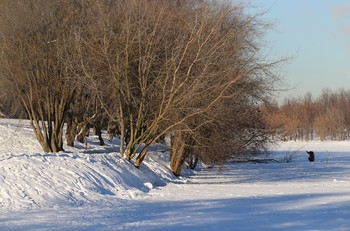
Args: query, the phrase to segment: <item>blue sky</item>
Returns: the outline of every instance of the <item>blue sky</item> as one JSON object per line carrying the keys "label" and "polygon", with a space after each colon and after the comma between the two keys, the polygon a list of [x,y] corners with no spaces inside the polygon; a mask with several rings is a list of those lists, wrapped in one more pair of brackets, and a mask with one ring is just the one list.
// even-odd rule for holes
{"label": "blue sky", "polygon": [[307,92],[310,91],[314,97],[319,96],[323,88],[328,88],[335,90],[342,88],[350,91],[350,0],[252,0],[251,3],[256,6],[259,11],[269,10],[263,17],[266,20],[274,23],[274,30],[267,33],[266,38],[271,47],[268,56],[275,58],[280,58],[293,56],[292,60],[285,64],[283,70],[284,80],[292,90],[281,94],[279,101],[281,102],[281,98],[291,96],[295,97],[302,96]]}

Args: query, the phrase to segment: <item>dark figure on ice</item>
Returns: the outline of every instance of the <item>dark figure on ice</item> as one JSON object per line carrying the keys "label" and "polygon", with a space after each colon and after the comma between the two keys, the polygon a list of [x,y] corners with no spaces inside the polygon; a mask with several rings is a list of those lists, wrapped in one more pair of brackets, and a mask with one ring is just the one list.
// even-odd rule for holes
{"label": "dark figure on ice", "polygon": [[314,152],[312,151],[306,151],[309,155],[308,159],[310,163],[311,162],[314,162],[315,156],[314,157]]}

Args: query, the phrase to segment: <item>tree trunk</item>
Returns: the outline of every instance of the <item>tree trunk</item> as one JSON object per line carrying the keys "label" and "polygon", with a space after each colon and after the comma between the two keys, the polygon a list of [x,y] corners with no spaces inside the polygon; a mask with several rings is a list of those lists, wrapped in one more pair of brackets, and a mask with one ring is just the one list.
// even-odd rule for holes
{"label": "tree trunk", "polygon": [[150,146],[152,142],[150,140],[150,142],[146,144],[144,148],[142,149],[140,153],[136,159],[136,161],[135,165],[138,169],[140,167],[145,157]]}
{"label": "tree trunk", "polygon": [[74,147],[74,141],[76,136],[78,123],[76,118],[71,117],[73,116],[68,116],[67,119],[67,129],[66,133],[67,145],[73,147]]}
{"label": "tree trunk", "polygon": [[96,135],[98,136],[100,143],[101,146],[104,146],[105,144],[105,143],[102,137],[102,130],[101,126],[94,126],[95,134]]}
{"label": "tree trunk", "polygon": [[43,138],[45,137],[43,137],[40,129],[36,129],[34,130],[36,135],[37,139],[42,147],[44,152],[47,153],[52,152],[52,151],[49,144],[46,139]]}
{"label": "tree trunk", "polygon": [[181,170],[185,162],[184,160],[187,158],[184,158],[185,154],[185,143],[182,143],[180,146],[179,150],[173,150],[172,154],[171,155],[171,159],[170,166],[172,171],[175,176],[180,176],[181,172]]}
{"label": "tree trunk", "polygon": [[[63,143],[62,139],[63,129],[63,125],[57,126],[56,124],[53,129],[48,129],[47,133],[46,131],[45,133],[46,127],[44,130],[44,136],[41,129],[39,125],[39,121],[34,121],[36,125],[35,124],[35,127],[33,122],[31,122],[33,129],[39,142],[42,147],[44,152],[48,153],[51,152],[55,153],[61,151],[63,151]],[[43,123],[42,121],[42,126],[46,126],[44,121]],[[45,122],[48,124],[51,122]]]}
{"label": "tree trunk", "polygon": [[197,165],[199,160],[199,156],[195,154],[191,154],[188,159],[189,159],[188,167],[191,169],[195,169],[195,168]]}
{"label": "tree trunk", "polygon": [[80,131],[76,138],[80,143],[84,143],[84,138],[89,136],[89,132],[91,127],[92,127],[90,123],[87,123],[81,122],[78,127],[79,128],[80,126]]}
{"label": "tree trunk", "polygon": [[108,122],[107,132],[109,135],[108,141],[109,140],[111,143],[112,141],[115,136],[115,135],[119,133],[118,131],[118,127],[117,123],[110,122],[109,124]]}
{"label": "tree trunk", "polygon": [[125,155],[125,159],[128,161],[132,160],[131,159],[132,154],[134,153],[134,134],[129,130],[131,129],[127,129],[125,133],[125,142],[126,146],[124,154]]}
{"label": "tree trunk", "polygon": [[182,168],[184,165],[189,156],[193,153],[193,149],[194,141],[190,136],[191,135],[176,134],[176,136],[172,139],[172,143],[170,161],[170,166],[172,171],[175,176],[180,176]]}

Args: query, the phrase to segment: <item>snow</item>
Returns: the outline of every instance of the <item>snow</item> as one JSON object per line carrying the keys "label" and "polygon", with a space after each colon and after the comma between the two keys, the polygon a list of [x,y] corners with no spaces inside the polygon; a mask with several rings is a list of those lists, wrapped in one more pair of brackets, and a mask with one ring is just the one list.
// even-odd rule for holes
{"label": "snow", "polygon": [[[67,148],[67,152],[61,152],[56,154],[50,153],[42,153],[41,148],[27,123],[22,124],[0,123],[0,140],[1,146],[0,163],[0,169],[1,173],[0,178],[1,187],[0,192],[0,207],[8,209],[20,210],[25,208],[42,207],[71,206],[81,206],[87,204],[108,204],[112,201],[121,198],[129,199],[148,191],[153,188],[153,184],[160,184],[163,182],[157,182],[166,179],[162,171],[167,171],[170,180],[172,175],[166,167],[157,169],[164,177],[154,177],[150,179],[146,176],[152,177],[151,170],[143,167],[143,171],[139,171],[116,153],[112,145],[98,149],[97,147],[84,153],[84,148]],[[89,144],[95,147],[97,145],[93,143]],[[108,151],[108,154],[100,153]],[[28,125],[21,129],[24,124]]]}
{"label": "snow", "polygon": [[[192,172],[185,169],[181,178],[175,178],[169,170],[167,153],[156,152],[165,148],[161,145],[154,145],[139,170],[119,156],[119,143],[117,139],[103,147],[98,146],[98,138],[91,135],[88,140],[89,148],[86,152],[83,144],[76,143],[76,148],[65,147],[66,151],[55,154],[43,153],[27,121],[0,119],[0,230],[350,230],[350,141],[334,142],[330,141],[296,142],[292,141],[281,143],[271,148],[271,155],[267,157],[281,161],[261,164],[247,163],[226,164],[223,168],[213,169],[202,167]],[[306,151],[315,151],[315,163],[308,162]]]}

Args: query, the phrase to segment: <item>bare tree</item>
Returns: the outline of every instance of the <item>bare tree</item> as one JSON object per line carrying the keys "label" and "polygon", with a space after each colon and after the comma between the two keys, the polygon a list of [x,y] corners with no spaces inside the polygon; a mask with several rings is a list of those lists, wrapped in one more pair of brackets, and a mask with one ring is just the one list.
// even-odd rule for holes
{"label": "bare tree", "polygon": [[[275,80],[271,70],[277,64],[265,62],[264,58],[259,56],[259,39],[265,27],[257,18],[244,14],[243,4],[225,4],[213,1],[113,1],[101,0],[89,8],[93,13],[89,18],[93,21],[80,38],[80,58],[84,75],[91,81],[106,112],[119,125],[121,140],[121,153],[128,161],[135,157],[141,145],[145,145],[136,158],[136,166],[140,166],[147,152],[149,146],[166,133],[181,134],[180,137],[185,137],[187,133],[191,134],[193,130],[209,122],[204,115],[222,99],[248,92],[251,98],[259,99],[259,93],[268,91],[268,85]],[[194,128],[190,126],[193,120],[199,121]],[[113,98],[112,105],[105,102]],[[255,81],[261,84],[251,84]],[[124,141],[128,142],[124,148]],[[240,83],[243,87],[237,88]],[[198,120],[198,116],[204,120]],[[249,89],[243,92],[244,88]]]}
{"label": "bare tree", "polygon": [[306,141],[313,140],[313,134],[314,128],[313,128],[315,117],[315,111],[313,102],[312,95],[309,91],[308,93],[306,93],[302,101],[302,117],[301,122],[305,132],[305,139]]}
{"label": "bare tree", "polygon": [[[212,165],[223,164],[226,160],[239,157],[250,156],[254,154],[260,153],[266,149],[267,145],[273,141],[272,136],[274,130],[267,129],[263,113],[259,110],[260,102],[252,95],[254,92],[248,91],[243,83],[230,91],[233,92],[241,92],[234,97],[223,98],[210,109],[196,117],[192,117],[190,121],[187,121],[186,126],[188,127],[186,132],[177,132],[173,133],[173,141],[171,149],[170,165],[175,175],[179,175],[186,160],[189,160],[189,166],[193,168],[197,157],[206,164]],[[240,90],[237,89],[240,86]]]}
{"label": "bare tree", "polygon": [[18,99],[17,93],[18,92],[13,89],[9,89],[9,84],[4,77],[5,76],[0,76],[0,112],[2,115],[2,117],[11,118],[21,119],[25,119],[28,118],[25,109],[22,104],[22,102],[19,97]]}
{"label": "bare tree", "polygon": [[75,42],[75,28],[72,26],[75,19],[75,6],[68,4],[64,1],[55,1],[33,0],[26,1],[16,0],[2,1],[2,11],[0,17],[0,30],[1,34],[0,43],[0,64],[2,74],[11,84],[10,86],[17,91],[17,95],[21,100],[26,110],[32,126],[37,138],[45,152],[57,152],[63,149],[62,136],[63,128],[66,112],[67,112],[75,90],[75,82],[70,67],[74,54],[73,46]]}
{"label": "bare tree", "polygon": [[340,89],[334,92],[329,89],[324,89],[321,95],[314,100],[309,92],[303,98],[295,99],[287,99],[283,105],[280,108],[278,113],[282,117],[281,121],[286,135],[295,139],[306,140],[313,139],[314,130],[323,142],[328,136],[333,140],[343,140],[349,137],[349,109],[350,101],[349,92],[342,89]]}

